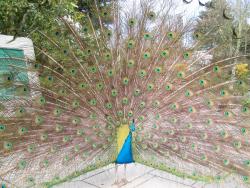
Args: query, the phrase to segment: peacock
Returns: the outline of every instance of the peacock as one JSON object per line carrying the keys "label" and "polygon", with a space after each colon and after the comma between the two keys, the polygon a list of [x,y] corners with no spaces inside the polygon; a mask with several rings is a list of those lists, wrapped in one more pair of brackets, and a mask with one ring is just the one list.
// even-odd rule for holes
{"label": "peacock", "polygon": [[[237,176],[246,188],[250,184],[250,126],[249,95],[245,95],[243,91],[248,91],[250,83],[248,61],[248,55],[238,53],[227,57],[213,57],[213,53],[222,46],[206,46],[208,32],[195,32],[195,21],[184,22],[182,13],[175,12],[171,1],[159,1],[145,0],[133,6],[133,10],[122,11],[120,2],[112,1],[110,9],[97,6],[97,1],[93,0],[92,14],[97,15],[94,20],[89,13],[82,17],[80,25],[69,16],[61,15],[56,18],[53,26],[48,32],[36,30],[31,34],[44,41],[43,47],[34,44],[37,58],[33,61],[8,53],[2,58],[0,67],[5,66],[7,71],[1,71],[0,84],[1,97],[0,104],[0,176],[3,187],[50,187],[111,163],[122,164],[137,162],[181,177],[210,183],[222,181],[231,174]],[[185,6],[189,6],[185,0]]]}

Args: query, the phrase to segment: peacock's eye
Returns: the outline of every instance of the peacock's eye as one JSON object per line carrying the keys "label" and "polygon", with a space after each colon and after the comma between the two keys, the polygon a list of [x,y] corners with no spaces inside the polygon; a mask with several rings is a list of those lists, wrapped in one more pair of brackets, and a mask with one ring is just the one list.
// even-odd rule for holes
{"label": "peacock's eye", "polygon": [[107,109],[112,109],[112,103],[106,103],[105,106]]}
{"label": "peacock's eye", "polygon": [[190,57],[190,53],[188,52],[184,52],[183,54],[183,58],[186,60],[188,60]]}
{"label": "peacock's eye", "polygon": [[221,90],[220,93],[221,96],[225,96],[227,92],[225,90]]}
{"label": "peacock's eye", "polygon": [[10,142],[8,142],[4,141],[4,149],[9,150],[11,150],[13,146],[14,145]]}
{"label": "peacock's eye", "polygon": [[53,80],[53,77],[52,76],[48,76],[48,80],[51,81]]}
{"label": "peacock's eye", "polygon": [[[153,102],[153,107],[159,107],[160,103],[160,101],[156,100],[154,101]],[[156,116],[159,117],[159,114]]]}
{"label": "peacock's eye", "polygon": [[128,22],[129,26],[131,27],[135,25],[136,24],[136,20],[134,18],[130,18]]}
{"label": "peacock's eye", "polygon": [[247,176],[242,176],[243,181],[245,182],[249,182],[249,177]]}
{"label": "peacock's eye", "polygon": [[129,60],[128,62],[128,66],[129,68],[133,67],[135,63],[134,60]]}
{"label": "peacock's eye", "polygon": [[132,47],[133,49],[135,45],[135,41],[133,40],[129,40],[128,43],[128,48],[132,49]]}
{"label": "peacock's eye", "polygon": [[114,97],[118,95],[118,91],[116,89],[112,89],[114,90],[111,90],[111,95]]}
{"label": "peacock's eye", "polygon": [[117,113],[119,117],[123,116],[123,112],[122,111],[118,111]]}
{"label": "peacock's eye", "polygon": [[91,106],[95,106],[97,103],[96,99],[91,99],[89,103],[90,103]]}
{"label": "peacock's eye", "polygon": [[213,68],[213,72],[215,72],[215,73],[219,72],[220,69],[219,66],[214,66]]}
{"label": "peacock's eye", "polygon": [[88,28],[86,27],[84,27],[83,30],[85,33],[88,32]]}
{"label": "peacock's eye", "polygon": [[227,138],[228,136],[228,132],[226,130],[222,130],[221,132],[220,130],[220,136],[224,138]]}
{"label": "peacock's eye", "polygon": [[207,160],[207,156],[204,154],[202,154],[201,159],[205,161]]}
{"label": "peacock's eye", "polygon": [[162,72],[162,68],[160,67],[156,67],[155,70],[156,73],[161,73]]}
{"label": "peacock's eye", "polygon": [[[80,83],[79,86],[80,89],[86,89],[88,85],[85,83]],[[65,91],[63,90],[60,92],[65,93]]]}
{"label": "peacock's eye", "polygon": [[249,108],[248,110],[248,106],[247,108],[246,106],[242,108],[242,112],[245,112],[243,113],[248,112]]}
{"label": "peacock's eye", "polygon": [[188,109],[188,113],[189,112],[191,113],[195,111],[194,108],[195,107],[189,107]]}
{"label": "peacock's eye", "polygon": [[149,83],[147,86],[147,90],[150,91],[152,91],[154,89],[154,85]]}
{"label": "peacock's eye", "polygon": [[173,32],[169,32],[168,34],[167,32],[167,36],[169,40],[172,40],[174,37],[174,33]]}
{"label": "peacock's eye", "polygon": [[199,85],[201,86],[205,86],[206,82],[205,80],[199,80]]}
{"label": "peacock's eye", "polygon": [[145,34],[144,35],[144,39],[148,40],[152,39],[152,35],[148,33],[147,33]]}
{"label": "peacock's eye", "polygon": [[44,97],[40,97],[39,99],[39,103],[42,105],[45,104],[46,101]]}
{"label": "peacock's eye", "polygon": [[106,61],[112,60],[111,59],[111,54],[107,52],[107,53],[104,54],[104,57]]}
{"label": "peacock's eye", "polygon": [[133,112],[131,111],[129,111],[128,114],[129,117],[132,117],[133,116]]}
{"label": "peacock's eye", "polygon": [[79,117],[74,117],[72,118],[72,122],[75,126],[76,125],[80,124],[81,120]]}
{"label": "peacock's eye", "polygon": [[139,71],[138,75],[142,78],[144,78],[147,74],[145,70],[139,70]]}
{"label": "peacock's eye", "polygon": [[140,116],[139,117],[139,121],[142,121],[146,118],[142,115]]}
{"label": "peacock's eye", "polygon": [[241,145],[241,141],[234,141],[233,144],[235,148],[240,149],[242,144]]}
{"label": "peacock's eye", "polygon": [[24,133],[25,132],[28,130],[25,128],[20,128],[20,132]]}
{"label": "peacock's eye", "polygon": [[126,85],[129,83],[129,80],[126,76],[123,80],[123,84]]}
{"label": "peacock's eye", "polygon": [[151,11],[148,13],[148,17],[150,20],[154,20],[156,16],[155,12]]}
{"label": "peacock's eye", "polygon": [[194,36],[195,39],[200,39],[201,38],[201,34],[199,32],[195,32],[193,36]]}
{"label": "peacock's eye", "polygon": [[[76,109],[77,108],[80,106],[80,102],[76,99],[74,101],[73,99],[72,106],[72,107]],[[60,113],[62,111],[58,110],[56,110],[59,112],[58,116]]]}
{"label": "peacock's eye", "polygon": [[224,159],[223,161],[224,165],[227,165],[225,166],[229,165],[230,161],[228,159]]}
{"label": "peacock's eye", "polygon": [[112,36],[112,32],[111,31],[107,31],[107,35],[108,37]]}
{"label": "peacock's eye", "polygon": [[213,124],[213,120],[211,119],[207,119],[206,122],[208,125],[212,125]]}
{"label": "peacock's eye", "polygon": [[219,175],[214,177],[217,179],[215,180],[220,181],[222,177]]}
{"label": "peacock's eye", "polygon": [[178,109],[178,104],[176,103],[174,103],[170,105],[170,108],[174,110]]}
{"label": "peacock's eye", "polygon": [[231,116],[231,113],[227,111],[225,111],[224,114],[224,116],[229,117]]}
{"label": "peacock's eye", "polygon": [[237,83],[240,87],[241,86],[245,83],[243,81],[239,80],[238,79]]}
{"label": "peacock's eye", "polygon": [[31,144],[30,146],[29,144],[27,148],[28,152],[31,152],[29,153],[33,152],[35,147],[34,144]]}
{"label": "peacock's eye", "polygon": [[249,167],[250,167],[250,160],[245,160],[244,162],[244,166],[245,165]]}
{"label": "peacock's eye", "polygon": [[192,96],[193,92],[192,94],[192,91],[188,90],[185,92],[185,96],[188,97]]}
{"label": "peacock's eye", "polygon": [[114,71],[115,70],[111,69],[110,70],[109,69],[107,73],[109,77],[112,77],[114,75]]}
{"label": "peacock's eye", "polygon": [[191,129],[193,127],[192,123],[188,123],[187,126],[187,128]]}
{"label": "peacock's eye", "polygon": [[172,90],[172,86],[173,85],[169,84],[165,86],[165,88],[167,91],[171,91]]}
{"label": "peacock's eye", "polygon": [[102,90],[104,88],[104,84],[100,82],[101,83],[97,83],[96,86],[97,90]]}
{"label": "peacock's eye", "polygon": [[145,59],[149,59],[151,56],[152,55],[148,52],[145,52],[143,55],[144,60]]}
{"label": "peacock's eye", "polygon": [[63,130],[63,126],[58,124],[56,126],[56,132],[61,132]]}
{"label": "peacock's eye", "polygon": [[20,160],[22,161],[19,161],[18,165],[20,167],[18,168],[22,170],[26,167],[27,163],[25,160],[24,160]]}
{"label": "peacock's eye", "polygon": [[140,94],[140,90],[138,89],[137,88],[134,92],[135,97],[136,96],[139,96]]}
{"label": "peacock's eye", "polygon": [[27,182],[31,183],[35,183],[33,182],[35,181],[33,177],[28,177],[27,180]]}
{"label": "peacock's eye", "polygon": [[169,53],[168,50],[163,50],[161,53],[161,57],[165,57],[164,58],[168,57]]}
{"label": "peacock's eye", "polygon": [[243,135],[247,133],[247,132],[246,128],[241,128],[241,132]]}
{"label": "peacock's eye", "polygon": [[184,78],[185,74],[184,72],[180,71],[177,73],[177,77],[181,79]]}
{"label": "peacock's eye", "polygon": [[1,124],[0,125],[0,132],[2,132],[6,129],[5,125]]}
{"label": "peacock's eye", "polygon": [[146,105],[144,101],[142,101],[139,105],[140,108],[144,108],[145,106]]}
{"label": "peacock's eye", "polygon": [[122,102],[124,105],[128,104],[128,98],[126,97],[125,96],[122,100]]}
{"label": "peacock's eye", "polygon": [[44,118],[41,116],[36,116],[35,118],[35,122],[37,125],[41,125],[44,121]]}
{"label": "peacock's eye", "polygon": [[89,72],[95,74],[97,71],[97,67],[96,66],[92,66],[90,67],[89,68]]}

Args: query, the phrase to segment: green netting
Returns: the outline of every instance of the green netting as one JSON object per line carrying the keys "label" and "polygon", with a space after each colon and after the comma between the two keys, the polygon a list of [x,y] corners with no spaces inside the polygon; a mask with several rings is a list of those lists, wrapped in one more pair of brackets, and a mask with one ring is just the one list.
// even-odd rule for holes
{"label": "green netting", "polygon": [[0,48],[0,100],[7,100],[16,98],[16,97],[21,95],[22,96],[29,94],[29,90],[27,88],[27,92],[22,92],[20,95],[19,89],[20,91],[20,87],[24,87],[28,86],[29,82],[28,75],[26,69],[27,64],[24,58],[24,54],[23,50],[16,49],[12,49]]}

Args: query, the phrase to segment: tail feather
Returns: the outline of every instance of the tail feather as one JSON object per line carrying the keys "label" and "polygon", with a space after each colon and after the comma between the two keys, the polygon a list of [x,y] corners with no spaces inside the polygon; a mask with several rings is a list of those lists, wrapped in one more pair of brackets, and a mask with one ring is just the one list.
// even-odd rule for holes
{"label": "tail feather", "polygon": [[[114,3],[112,11],[98,8],[95,1],[94,10],[97,15],[97,22],[92,21],[91,15],[87,15],[83,24],[75,24],[69,17],[59,17],[51,32],[37,31],[36,35],[47,41],[45,46],[35,46],[38,56],[37,62],[28,63],[26,68],[17,70],[29,72],[29,85],[17,84],[15,79],[9,83],[8,75],[1,79],[1,89],[10,85],[15,92],[15,99],[8,99],[1,101],[0,134],[0,159],[5,165],[1,167],[0,175],[6,183],[28,186],[49,185],[72,178],[90,170],[95,169],[115,161],[117,156],[116,135],[117,128],[133,119],[136,123],[136,130],[133,134],[133,153],[135,161],[161,169],[179,176],[209,182],[221,179],[232,173],[242,176],[245,182],[250,175],[250,160],[248,125],[250,118],[249,106],[243,101],[249,99],[240,92],[249,89],[249,78],[245,79],[233,78],[232,71],[235,66],[235,60],[240,61],[245,59],[248,55],[241,55],[219,59],[211,59],[212,54],[221,46],[211,47],[200,54],[198,50],[206,43],[206,34],[194,33],[191,25],[184,24],[181,16],[172,14],[170,7],[162,7],[165,13],[153,12],[153,4],[141,4],[140,9],[134,12],[126,13],[120,12],[118,5]],[[107,20],[112,20],[113,24],[107,24]],[[97,24],[100,29],[96,29]]]}

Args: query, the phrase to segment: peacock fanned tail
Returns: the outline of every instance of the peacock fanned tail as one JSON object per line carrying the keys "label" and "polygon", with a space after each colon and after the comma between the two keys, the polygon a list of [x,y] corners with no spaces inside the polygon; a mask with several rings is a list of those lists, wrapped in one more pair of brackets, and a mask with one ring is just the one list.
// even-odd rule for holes
{"label": "peacock fanned tail", "polygon": [[[178,176],[206,182],[219,181],[231,174],[236,174],[244,183],[249,183],[250,171],[250,120],[249,99],[241,93],[249,88],[249,78],[241,75],[248,71],[247,65],[239,63],[246,58],[245,54],[230,57],[212,58],[212,54],[221,46],[206,47],[205,51],[198,51],[205,44],[207,33],[193,33],[194,29],[189,22],[185,24],[181,15],[175,15],[167,5],[160,12],[154,11],[152,3],[141,3],[140,8],[125,13],[121,11],[116,2],[112,4],[112,10],[106,10],[94,5],[97,20],[93,20],[88,14],[83,18],[84,24],[78,25],[69,17],[59,17],[49,32],[37,31],[33,34],[47,42],[42,47],[35,46],[37,61],[28,63],[23,67],[10,65],[12,72],[4,74],[1,79],[1,88],[13,88],[15,96],[1,99],[0,138],[0,178],[8,185],[16,187],[33,187],[49,186],[59,183],[114,162],[117,156],[116,132],[120,125],[131,123],[134,118],[136,126],[132,143],[134,161],[166,171]],[[28,72],[28,82],[21,82],[16,79],[15,71]]]}

